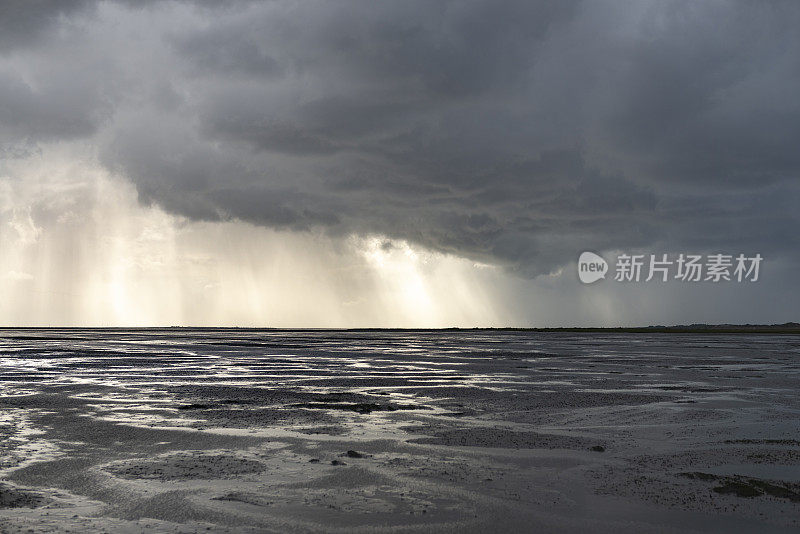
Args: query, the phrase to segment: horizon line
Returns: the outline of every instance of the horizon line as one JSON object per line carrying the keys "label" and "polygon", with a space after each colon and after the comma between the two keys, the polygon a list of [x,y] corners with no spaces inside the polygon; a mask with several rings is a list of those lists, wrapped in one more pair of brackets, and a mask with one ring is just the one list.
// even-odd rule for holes
{"label": "horizon line", "polygon": [[800,322],[786,322],[770,324],[698,323],[676,325],[614,326],[586,326],[528,327],[513,326],[437,327],[281,327],[259,326],[199,326],[181,325],[159,326],[12,326],[5,325],[0,326],[0,331],[19,330],[102,330],[112,331],[133,330],[227,330],[250,331],[306,331],[371,332],[414,331],[419,332],[474,331],[562,332],[581,332],[650,333],[793,333],[800,334]]}

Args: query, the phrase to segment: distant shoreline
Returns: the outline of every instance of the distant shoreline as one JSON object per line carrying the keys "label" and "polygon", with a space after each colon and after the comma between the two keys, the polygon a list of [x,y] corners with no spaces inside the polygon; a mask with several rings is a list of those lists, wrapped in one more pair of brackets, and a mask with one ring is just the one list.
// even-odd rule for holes
{"label": "distant shoreline", "polygon": [[183,326],[155,327],[79,327],[73,326],[57,327],[53,326],[33,327],[0,326],[0,332],[13,330],[40,331],[208,331],[273,331],[300,332],[304,331],[327,332],[467,332],[474,331],[566,333],[652,333],[685,334],[800,334],[800,323],[791,322],[789,323],[764,325],[746,324],[742,325],[728,324],[700,324],[665,326],[661,325],[637,327],[487,327],[461,328],[456,327],[436,328],[288,328],[266,327],[205,327]]}

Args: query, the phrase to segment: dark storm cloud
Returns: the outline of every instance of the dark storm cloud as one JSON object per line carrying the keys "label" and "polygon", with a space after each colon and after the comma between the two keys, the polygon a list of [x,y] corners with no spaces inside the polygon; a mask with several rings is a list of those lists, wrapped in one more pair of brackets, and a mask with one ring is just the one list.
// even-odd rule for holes
{"label": "dark storm cloud", "polygon": [[269,78],[280,74],[281,68],[277,61],[258,45],[258,29],[250,27],[250,34],[235,33],[212,29],[204,32],[180,36],[172,40],[172,44],[187,61],[194,70],[193,74],[200,75],[210,72],[244,76],[251,76],[257,78],[264,77]]}
{"label": "dark storm cloud", "polygon": [[27,45],[42,37],[45,32],[52,31],[59,22],[64,22],[71,15],[81,10],[92,3],[88,0],[4,0],[0,5],[0,51],[11,49]]}
{"label": "dark storm cloud", "polygon": [[94,132],[97,122],[101,119],[103,107],[102,97],[80,80],[62,80],[58,83],[50,83],[41,88],[34,88],[15,77],[0,72],[0,140],[14,139],[18,141],[31,139],[38,140],[65,139],[85,136]]}
{"label": "dark storm cloud", "polygon": [[[97,61],[70,55],[75,80],[62,96],[45,84],[39,90],[8,73],[0,77],[0,128],[7,134],[42,140],[85,136],[98,144],[102,163],[136,183],[141,199],[194,219],[238,218],[263,225],[300,230],[320,227],[333,234],[378,233],[534,275],[553,271],[585,249],[741,250],[792,254],[800,248],[790,228],[797,225],[800,119],[799,5],[788,2],[550,2],[473,0],[448,2],[280,2],[227,4],[154,3],[143,9],[105,2],[92,9],[63,7],[15,16],[37,24],[30,32],[4,35],[1,45],[12,52],[31,47],[32,35],[66,32],[77,24],[92,29],[85,38]],[[114,69],[97,70],[105,57],[119,60]],[[47,57],[48,45],[39,43],[29,54]],[[27,78],[39,82],[44,70]]]}
{"label": "dark storm cloud", "polygon": [[760,5],[743,3],[686,5],[686,18],[679,11],[665,13],[647,26],[660,30],[629,53],[630,66],[621,68],[619,82],[620,98],[610,110],[608,124],[616,146],[636,159],[648,160],[643,167],[647,172],[668,179],[751,184],[756,181],[796,178],[800,163],[800,153],[795,148],[800,135],[800,104],[789,96],[800,90],[800,68],[798,64],[800,10],[796,4],[769,2]]}

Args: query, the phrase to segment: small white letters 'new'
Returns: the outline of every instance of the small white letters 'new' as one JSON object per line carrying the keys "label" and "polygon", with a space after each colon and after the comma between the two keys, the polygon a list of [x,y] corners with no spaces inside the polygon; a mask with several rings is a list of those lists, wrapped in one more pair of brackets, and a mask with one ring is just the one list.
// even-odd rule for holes
{"label": "small white letters 'new'", "polygon": [[608,270],[608,264],[602,257],[592,252],[587,251],[581,254],[578,261],[578,273],[580,281],[585,284],[590,284],[600,279],[604,279]]}

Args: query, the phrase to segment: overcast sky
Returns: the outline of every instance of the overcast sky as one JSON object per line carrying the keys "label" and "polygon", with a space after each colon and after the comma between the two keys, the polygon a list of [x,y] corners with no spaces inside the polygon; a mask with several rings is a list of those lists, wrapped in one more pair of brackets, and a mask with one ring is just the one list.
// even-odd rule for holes
{"label": "overcast sky", "polygon": [[[788,321],[800,319],[798,268],[800,264],[800,5],[796,2],[652,1],[432,1],[117,2],[20,0],[0,3],[0,323],[6,324],[210,324],[274,326],[544,326]],[[583,250],[596,251],[611,261],[619,254],[762,254],[761,277],[756,283],[620,283],[608,278],[586,287],[577,280],[575,261]]]}

